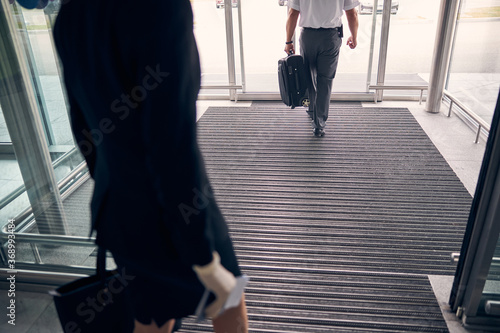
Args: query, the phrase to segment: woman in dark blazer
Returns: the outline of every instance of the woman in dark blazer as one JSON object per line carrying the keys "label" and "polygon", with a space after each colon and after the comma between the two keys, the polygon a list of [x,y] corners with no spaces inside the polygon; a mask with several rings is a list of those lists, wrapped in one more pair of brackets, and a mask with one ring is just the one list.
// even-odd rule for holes
{"label": "woman in dark blazer", "polygon": [[196,100],[200,85],[200,66],[193,31],[193,18],[189,0],[70,0],[63,3],[54,28],[54,37],[63,67],[68,100],[71,105],[71,122],[76,141],[86,160],[95,184],[91,207],[93,228],[96,232],[96,243],[112,252],[118,266],[133,278],[127,286],[134,312],[136,332],[161,330],[168,333],[175,319],[193,314],[205,287],[215,293],[215,300],[205,313],[214,319],[215,332],[247,332],[247,322],[244,301],[237,307],[218,315],[240,272],[225,222],[215,201],[196,140]]}

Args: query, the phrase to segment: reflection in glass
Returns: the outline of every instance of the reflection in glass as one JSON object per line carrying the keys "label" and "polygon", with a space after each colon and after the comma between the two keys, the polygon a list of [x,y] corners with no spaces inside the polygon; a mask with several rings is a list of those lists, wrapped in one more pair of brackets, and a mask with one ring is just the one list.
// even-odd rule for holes
{"label": "reflection in glass", "polygon": [[446,89],[490,125],[500,85],[500,34],[494,33],[500,29],[500,7],[498,1],[492,0],[462,0],[456,32],[454,49],[450,66],[450,71]]}
{"label": "reflection in glass", "polygon": [[54,165],[57,182],[64,179],[71,170],[83,161],[83,158],[75,148],[73,136],[70,128],[68,111],[61,79],[61,75],[51,33],[53,24],[60,5],[59,1],[51,1],[44,10],[27,10],[13,2],[12,7],[15,21],[18,28],[17,33],[22,45],[24,53],[29,69],[39,112],[50,153]]}

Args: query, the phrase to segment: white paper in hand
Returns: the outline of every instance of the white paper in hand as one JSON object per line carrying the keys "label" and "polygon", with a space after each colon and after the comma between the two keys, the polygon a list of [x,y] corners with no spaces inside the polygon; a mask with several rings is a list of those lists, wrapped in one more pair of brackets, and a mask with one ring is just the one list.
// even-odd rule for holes
{"label": "white paper in hand", "polygon": [[[235,287],[231,292],[221,310],[220,314],[226,310],[238,306],[241,300],[244,290],[250,279],[247,275],[242,275],[236,278],[236,283]],[[207,303],[210,293],[209,289],[206,289],[196,309],[195,314],[198,322],[199,322],[205,319],[205,310],[208,305]]]}

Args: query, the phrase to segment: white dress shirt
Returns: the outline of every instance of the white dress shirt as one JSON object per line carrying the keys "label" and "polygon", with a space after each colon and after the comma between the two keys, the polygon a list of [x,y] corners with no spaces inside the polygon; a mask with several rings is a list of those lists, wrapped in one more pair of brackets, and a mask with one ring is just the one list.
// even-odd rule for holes
{"label": "white dress shirt", "polygon": [[354,8],[359,5],[359,0],[288,0],[288,7],[300,11],[299,22],[299,27],[322,28],[333,28],[340,27],[342,23],[343,10],[349,10]]}

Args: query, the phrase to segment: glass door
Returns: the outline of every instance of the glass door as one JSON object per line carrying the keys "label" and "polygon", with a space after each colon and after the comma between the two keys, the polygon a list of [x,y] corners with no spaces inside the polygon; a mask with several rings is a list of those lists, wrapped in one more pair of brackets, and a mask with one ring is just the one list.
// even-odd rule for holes
{"label": "glass door", "polygon": [[242,27],[243,53],[245,69],[245,77],[246,79],[244,92],[255,93],[275,93],[279,91],[277,71],[278,58],[279,59],[284,57],[285,25],[288,7],[285,5],[285,1],[271,0],[254,0],[248,1],[242,0]]}
{"label": "glass door", "polygon": [[226,98],[231,97],[230,91],[234,95],[235,89],[227,89],[236,87],[236,80],[234,59],[235,45],[235,37],[233,36],[234,26],[238,26],[237,20],[240,0],[191,0],[194,17],[194,32],[197,42],[200,59],[202,76],[200,98],[223,96]]}
{"label": "glass door", "polygon": [[[372,100],[375,92],[370,86],[383,85],[410,87],[427,85],[433,51],[433,45],[436,28],[439,2],[428,0],[416,3],[410,0],[362,0],[357,8],[359,15],[358,45],[355,50],[343,45],[341,48],[337,73],[333,84],[332,99]],[[241,55],[245,68],[237,67],[237,72],[242,71],[244,92],[252,96],[278,93],[277,66],[278,59],[285,57],[284,49],[285,27],[288,9],[287,1],[275,0],[255,0],[249,1],[241,0],[241,31],[234,36],[241,36]],[[418,89],[397,89],[389,92],[397,98],[418,95],[422,92]],[[343,18],[344,32],[344,45],[350,33],[345,14]],[[296,49],[299,49],[298,40],[301,28],[296,28]],[[387,3],[390,7],[384,13],[384,7]]]}
{"label": "glass door", "polygon": [[[244,92],[253,94],[264,93],[278,93],[279,89],[277,74],[277,68],[278,60],[286,56],[284,51],[285,33],[285,27],[288,10],[287,1],[273,0],[255,0],[249,1],[241,0],[242,14],[242,34],[245,77],[246,79]],[[371,15],[359,15],[358,47],[352,50],[344,44],[341,48],[338,69],[333,85],[333,94],[349,92],[367,92],[367,73],[372,52],[371,40],[374,29]],[[344,43],[350,34],[345,16],[343,17],[344,31]],[[298,41],[301,30],[298,26],[295,35],[296,51],[300,48]],[[380,26],[380,14],[377,18],[377,26]]]}
{"label": "glass door", "polygon": [[449,304],[466,325],[472,328],[492,328],[496,331],[500,325],[500,204],[500,97],[499,95],[495,112],[493,116],[491,131],[489,137],[476,191],[474,198],[458,263]]}
{"label": "glass door", "polygon": [[[435,38],[438,20],[440,1],[432,0],[422,0],[418,1],[406,0],[393,1],[391,5],[391,12],[389,33],[387,47],[387,64],[385,72],[385,85],[396,86],[405,86],[428,85],[434,47]],[[384,95],[403,97],[404,96],[415,96],[421,93],[417,90],[386,90]],[[379,44],[374,50],[377,55]]]}

